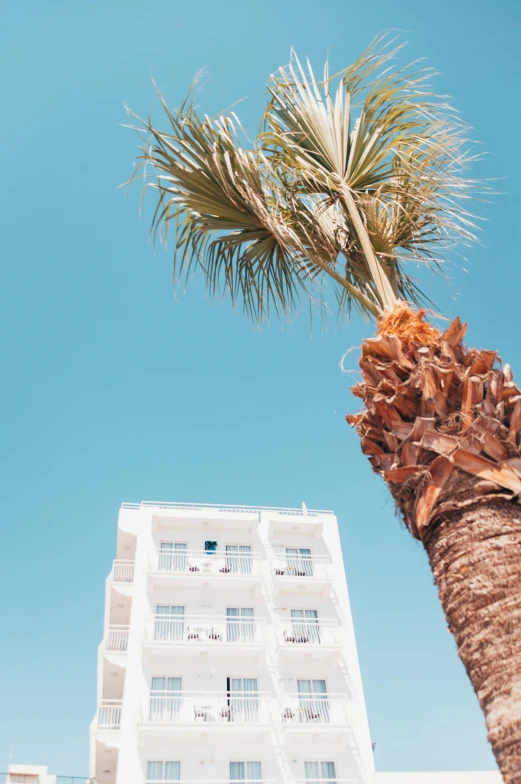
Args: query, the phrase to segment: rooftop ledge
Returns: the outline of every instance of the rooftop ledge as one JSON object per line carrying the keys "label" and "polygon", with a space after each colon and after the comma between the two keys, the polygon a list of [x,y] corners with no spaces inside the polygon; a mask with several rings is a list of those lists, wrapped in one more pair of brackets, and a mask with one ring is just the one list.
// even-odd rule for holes
{"label": "rooftop ledge", "polygon": [[334,516],[333,510],[325,510],[307,509],[304,503],[301,508],[292,508],[261,506],[223,505],[219,504],[202,504],[175,502],[143,501],[139,503],[122,503],[121,509],[131,509],[152,508],[184,511],[204,513],[210,510],[227,514],[234,514],[270,513],[278,515],[298,516],[303,517],[310,516],[314,517],[321,516]]}

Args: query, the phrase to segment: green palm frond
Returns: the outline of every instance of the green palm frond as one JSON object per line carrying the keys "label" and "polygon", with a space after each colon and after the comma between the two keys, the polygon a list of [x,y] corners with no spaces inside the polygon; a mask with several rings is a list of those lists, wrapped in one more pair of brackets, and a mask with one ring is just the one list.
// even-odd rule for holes
{"label": "green palm frond", "polygon": [[337,273],[335,281],[334,263],[339,251],[310,206],[304,205],[284,180],[283,173],[258,149],[244,150],[239,143],[239,123],[234,114],[223,115],[214,120],[199,116],[190,95],[177,112],[171,112],[161,97],[169,124],[168,132],[158,130],[148,121],[138,119],[141,124],[137,129],[148,133],[151,137],[143,147],[133,179],[144,173],[146,189],[153,188],[159,194],[152,222],[152,232],[166,244],[170,225],[175,226],[174,281],[187,280],[196,267],[204,272],[209,292],[214,295],[228,290],[234,304],[240,302],[249,316],[261,322],[273,307],[277,314],[288,316],[298,305],[303,295],[319,303],[322,297],[321,279],[326,275],[333,278],[333,285],[342,286],[350,298],[354,295],[361,310],[375,315],[376,304]]}
{"label": "green palm frond", "polygon": [[187,279],[196,267],[202,269],[211,295],[228,290],[234,303],[241,300],[247,313],[261,321],[272,305],[278,313],[289,313],[303,292],[314,298],[313,284],[317,271],[300,249],[291,244],[291,233],[284,220],[282,205],[276,203],[276,193],[266,187],[265,181],[270,167],[261,154],[252,150],[243,150],[238,143],[238,121],[233,113],[213,120],[197,114],[191,93],[178,111],[171,112],[161,97],[169,124],[168,132],[158,130],[148,121],[141,121],[140,129],[150,133],[150,141],[144,145],[133,180],[143,171],[146,181],[145,188],[156,189],[158,197],[152,223],[152,232],[166,243],[170,224],[175,226],[174,280]]}
{"label": "green palm frond", "polygon": [[153,188],[158,196],[152,223],[153,234],[166,243],[170,226],[175,231],[174,281],[187,280],[195,269],[203,271],[210,294],[230,293],[233,303],[241,303],[248,315],[260,322],[273,311],[287,318],[304,298],[318,304],[334,294],[340,314],[348,314],[354,309],[375,316],[401,298],[418,304],[427,299],[407,272],[409,261],[438,265],[442,252],[459,241],[474,240],[475,221],[464,205],[477,185],[465,176],[473,157],[467,152],[466,129],[442,99],[430,92],[431,71],[412,65],[402,69],[393,66],[399,47],[381,37],[354,64],[330,77],[327,63],[322,81],[317,81],[308,62],[306,70],[295,56],[269,80],[264,126],[253,144],[246,144],[236,113],[228,112],[213,119],[199,114],[193,103],[193,90],[179,109],[171,112],[160,95],[168,126],[161,131],[150,121],[140,121],[139,129],[148,133],[134,177],[145,176],[145,190]]}

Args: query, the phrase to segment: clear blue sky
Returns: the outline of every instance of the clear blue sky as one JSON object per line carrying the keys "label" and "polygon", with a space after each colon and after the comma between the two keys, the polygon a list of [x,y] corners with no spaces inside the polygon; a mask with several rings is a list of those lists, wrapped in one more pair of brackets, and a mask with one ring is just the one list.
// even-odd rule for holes
{"label": "clear blue sky", "polygon": [[54,773],[83,775],[88,772],[88,726],[95,709],[96,649],[101,637],[104,582],[114,551],[119,502],[151,499],[332,507],[339,516],[377,767],[388,770],[492,768],[481,714],[445,625],[422,549],[404,532],[381,480],[373,476],[343,415],[357,406],[337,365],[346,348],[358,345],[370,328],[358,322],[311,336],[306,316],[282,330],[275,324],[260,334],[226,303],[209,302],[198,284],[176,303],[171,291],[171,257],[148,244],[148,215],[138,220],[138,188],[126,197],[116,187],[129,176],[137,139],[117,124],[125,122],[124,102],[140,113],[158,111],[149,75],[153,75],[173,105],[178,105],[195,73],[206,66],[208,79],[200,100],[211,114],[243,96],[250,98],[240,108],[246,127],[255,132],[268,75],[287,61],[290,45],[320,68],[328,51],[334,67],[348,64],[377,33],[390,26],[407,30],[408,58],[426,56],[441,73],[438,90],[450,93],[490,155],[477,173],[506,178],[499,187],[507,193],[485,207],[484,245],[473,250],[467,272],[452,267],[450,287],[432,279],[432,290],[439,310],[468,319],[470,343],[498,349],[505,360],[520,369],[519,330],[519,96],[521,4],[515,0],[359,1],[266,0],[262,3],[233,0],[108,0],[7,0],[3,7],[0,51],[3,119],[0,126],[2,301],[2,496],[0,702],[0,770],[4,769],[12,745],[15,761],[49,764]]}

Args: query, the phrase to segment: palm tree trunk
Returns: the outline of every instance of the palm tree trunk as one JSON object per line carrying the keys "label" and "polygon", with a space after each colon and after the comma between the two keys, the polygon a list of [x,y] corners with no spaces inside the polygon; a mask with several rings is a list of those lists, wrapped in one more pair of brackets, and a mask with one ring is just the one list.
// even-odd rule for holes
{"label": "palm tree trunk", "polygon": [[364,379],[351,390],[366,404],[363,412],[346,418],[357,430],[374,471],[384,478],[411,534],[422,542],[427,552],[449,627],[484,712],[492,748],[506,784],[521,784],[521,395],[508,365],[501,366],[496,352],[466,348],[462,342],[466,328],[457,318],[443,334],[424,322],[422,312],[415,312],[403,303],[381,318],[377,337],[364,341],[360,363]]}
{"label": "palm tree trunk", "polygon": [[428,532],[423,542],[427,552],[449,628],[457,644],[459,654],[484,712],[490,743],[506,784],[518,784],[521,780],[521,505],[505,500],[469,506],[443,515],[436,526]]}

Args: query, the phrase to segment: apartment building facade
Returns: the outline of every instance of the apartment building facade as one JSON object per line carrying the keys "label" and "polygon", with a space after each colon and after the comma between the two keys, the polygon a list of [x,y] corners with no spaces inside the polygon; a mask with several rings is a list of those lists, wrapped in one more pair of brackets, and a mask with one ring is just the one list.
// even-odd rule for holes
{"label": "apartment building facade", "polygon": [[101,784],[165,784],[169,782],[292,782],[368,784],[373,781],[373,758],[336,516],[329,511],[203,505],[142,503],[122,505],[118,520],[116,559],[106,583],[104,637],[98,652],[98,708],[91,726],[91,775]]}

